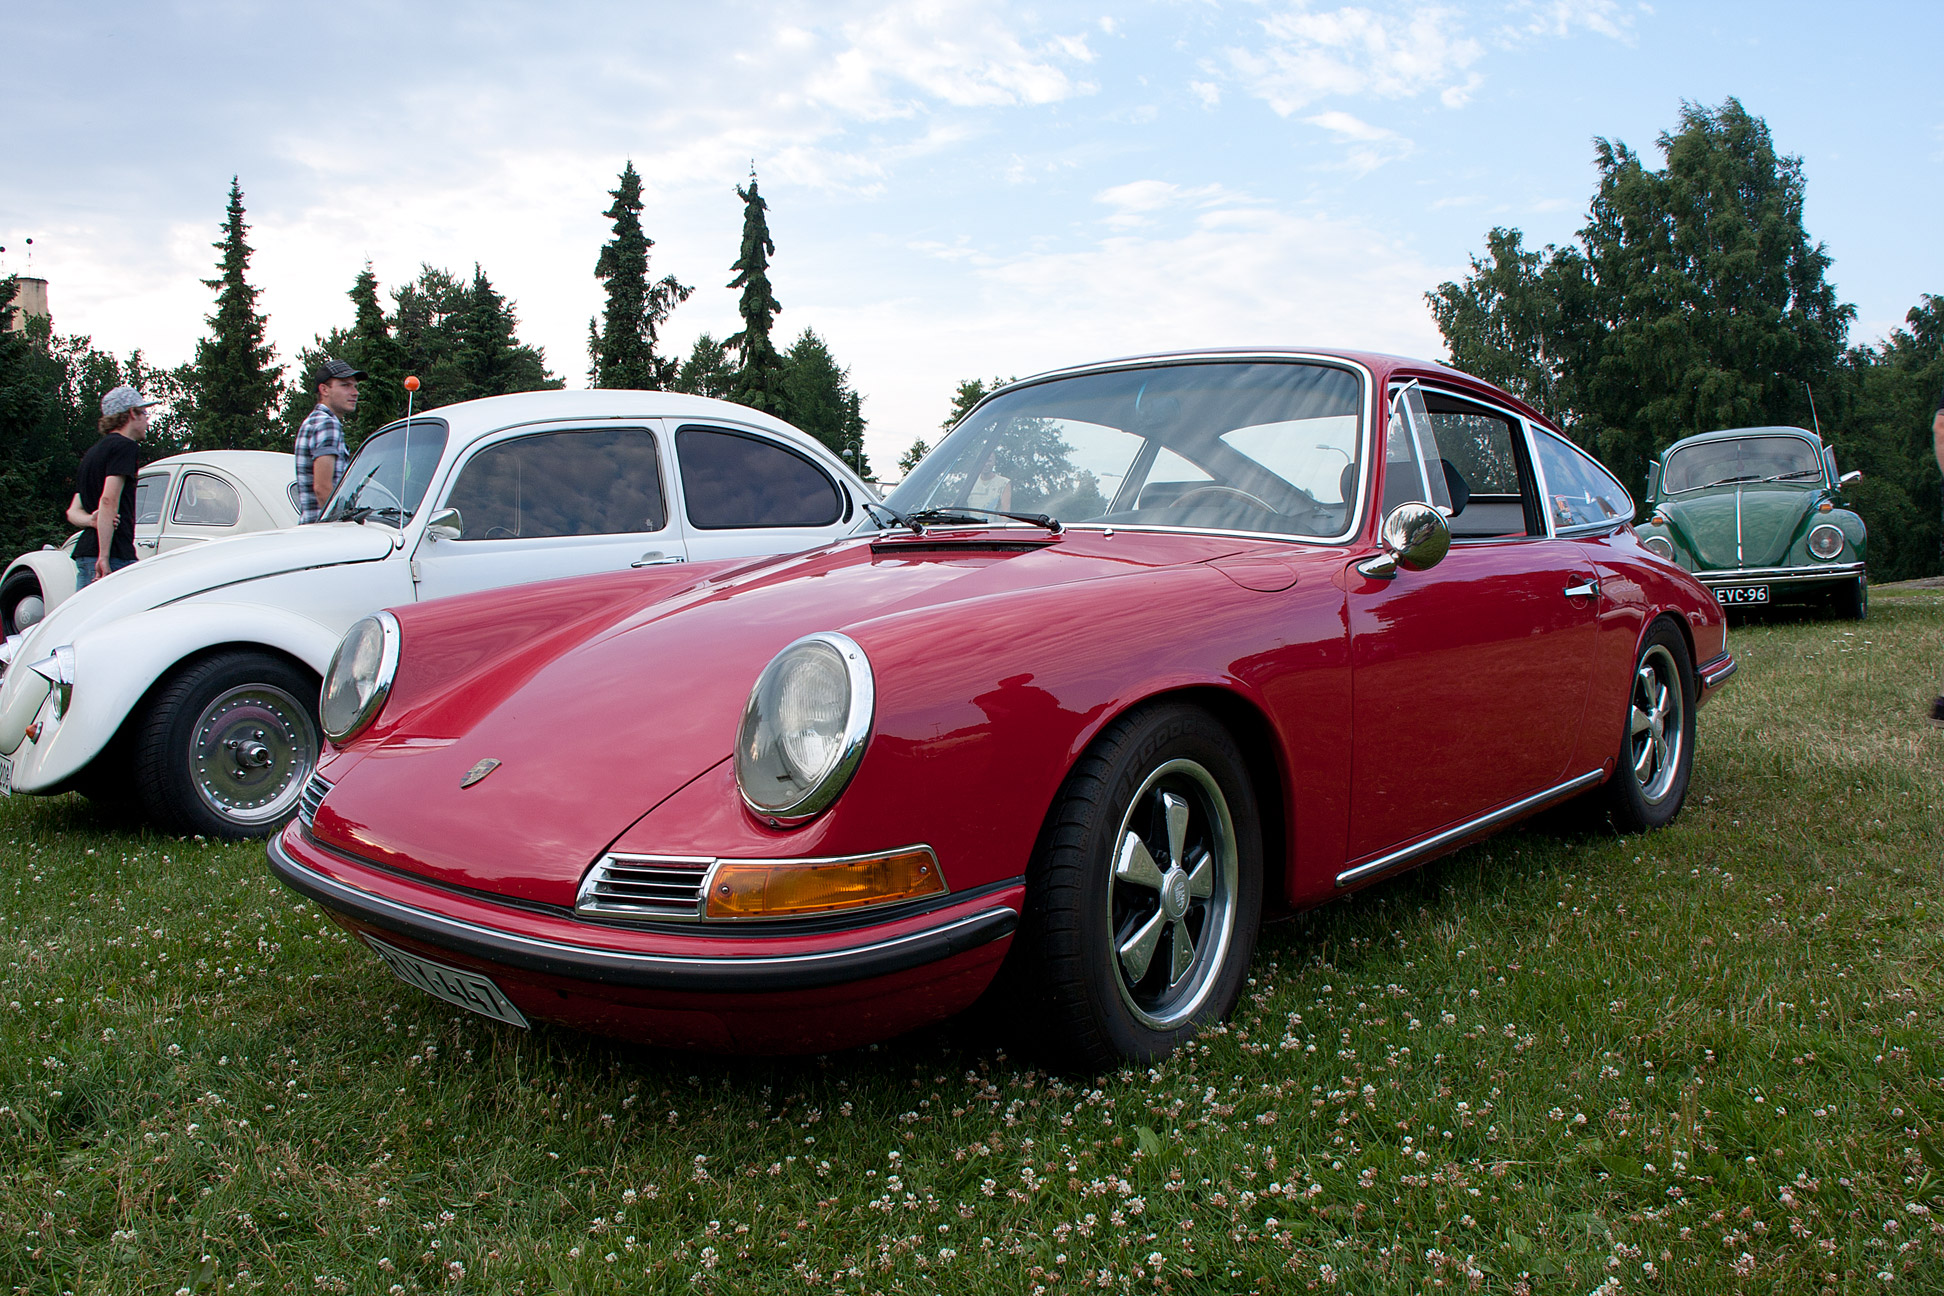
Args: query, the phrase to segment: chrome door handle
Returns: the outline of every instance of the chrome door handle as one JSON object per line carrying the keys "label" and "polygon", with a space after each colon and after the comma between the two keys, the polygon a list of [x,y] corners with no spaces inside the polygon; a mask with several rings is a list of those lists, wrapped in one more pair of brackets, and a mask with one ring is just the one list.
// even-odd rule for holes
{"label": "chrome door handle", "polygon": [[675,564],[686,562],[685,557],[678,555],[665,555],[662,551],[656,550],[647,552],[630,564],[630,568],[641,568],[650,566]]}
{"label": "chrome door handle", "polygon": [[1570,598],[1596,596],[1599,591],[1599,582],[1597,578],[1592,578],[1581,584],[1566,587],[1563,591],[1564,596]]}

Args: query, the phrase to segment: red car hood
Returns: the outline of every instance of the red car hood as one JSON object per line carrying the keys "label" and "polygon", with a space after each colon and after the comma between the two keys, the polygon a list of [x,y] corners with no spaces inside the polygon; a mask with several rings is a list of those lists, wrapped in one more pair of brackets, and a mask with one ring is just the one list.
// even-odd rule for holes
{"label": "red car hood", "polygon": [[[859,540],[750,567],[597,577],[503,590],[397,610],[402,632],[402,667],[380,723],[321,770],[335,784],[315,819],[314,833],[326,844],[433,880],[541,903],[570,905],[583,870],[638,818],[729,756],[742,710],[757,675],[778,651],[805,633],[850,631],[869,654],[873,637],[894,633],[901,614],[1023,589],[1105,579],[1157,567],[1212,560],[1248,545],[1219,537],[1069,532],[1050,543],[1038,532],[1007,531]],[[487,758],[501,764],[464,789],[461,778]],[[967,624],[966,650],[977,651],[977,625]]]}

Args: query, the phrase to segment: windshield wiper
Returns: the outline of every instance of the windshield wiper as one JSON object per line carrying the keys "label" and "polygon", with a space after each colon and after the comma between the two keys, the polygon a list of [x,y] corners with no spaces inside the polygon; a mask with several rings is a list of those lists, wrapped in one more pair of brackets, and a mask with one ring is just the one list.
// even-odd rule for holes
{"label": "windshield wiper", "polygon": [[1000,517],[1023,522],[1044,528],[1053,534],[1063,534],[1063,523],[1047,514],[1014,512],[992,509],[966,507],[962,508],[936,508],[921,510],[909,515],[912,520],[924,522],[959,522],[976,523],[988,517]]}
{"label": "windshield wiper", "polygon": [[1709,488],[1720,485],[1741,483],[1764,480],[1759,474],[1744,474],[1717,479],[1708,483],[1703,488]]}
{"label": "windshield wiper", "polygon": [[1807,468],[1774,475],[1761,479],[1770,482],[1815,476],[1819,478],[1822,474],[1822,470],[1818,468]]}
{"label": "windshield wiper", "polygon": [[368,517],[397,527],[401,525],[406,518],[402,510],[392,506],[379,506],[358,504],[350,506],[338,517],[332,520],[344,520],[363,524]]}
{"label": "windshield wiper", "polygon": [[864,503],[863,507],[882,528],[885,523],[877,516],[880,512],[888,516],[892,522],[909,530],[915,535],[921,536],[925,534],[923,526],[900,512],[881,502],[872,501]]}

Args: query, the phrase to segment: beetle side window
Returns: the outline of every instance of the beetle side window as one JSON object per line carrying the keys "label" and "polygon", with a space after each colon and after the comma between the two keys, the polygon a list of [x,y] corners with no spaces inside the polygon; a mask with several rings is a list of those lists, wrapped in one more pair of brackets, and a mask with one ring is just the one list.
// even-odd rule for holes
{"label": "beetle side window", "polygon": [[228,483],[210,474],[198,472],[187,472],[184,476],[171,517],[173,522],[180,525],[206,527],[228,527],[236,525],[240,519],[240,502],[236,490]]}
{"label": "beetle side window", "polygon": [[1555,529],[1563,530],[1625,522],[1633,517],[1634,503],[1621,485],[1603,467],[1575,447],[1544,430],[1535,430],[1535,441],[1540,467],[1546,483],[1546,501]]}
{"label": "beetle side window", "polygon": [[469,459],[445,503],[461,512],[463,541],[658,532],[667,522],[654,434],[642,428],[541,433],[488,446]]}
{"label": "beetle side window", "polygon": [[168,472],[159,472],[140,475],[137,480],[135,498],[135,525],[139,527],[153,527],[159,525],[169,479]]}
{"label": "beetle side window", "polygon": [[689,523],[704,530],[764,527],[821,527],[835,524],[844,514],[844,496],[836,484],[809,459],[780,444],[744,433],[685,426],[677,432],[678,455]]}

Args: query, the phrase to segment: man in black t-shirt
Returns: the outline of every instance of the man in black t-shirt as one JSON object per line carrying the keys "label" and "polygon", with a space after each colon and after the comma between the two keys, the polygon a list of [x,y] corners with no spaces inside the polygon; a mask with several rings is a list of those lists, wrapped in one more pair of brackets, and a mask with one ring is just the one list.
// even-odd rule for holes
{"label": "man in black t-shirt", "polygon": [[149,408],[158,402],[147,399],[133,387],[122,384],[102,397],[99,440],[82,456],[78,472],[78,493],[81,509],[94,514],[94,526],[83,532],[74,549],[78,589],[134,561],[135,483],[140,464],[138,446],[149,426]]}
{"label": "man in black t-shirt", "polygon": [[[1940,391],[1933,423],[1934,447],[1940,469],[1940,473],[1944,473],[1944,391]],[[1940,724],[1944,724],[1944,695],[1940,695],[1933,701],[1932,720]]]}

